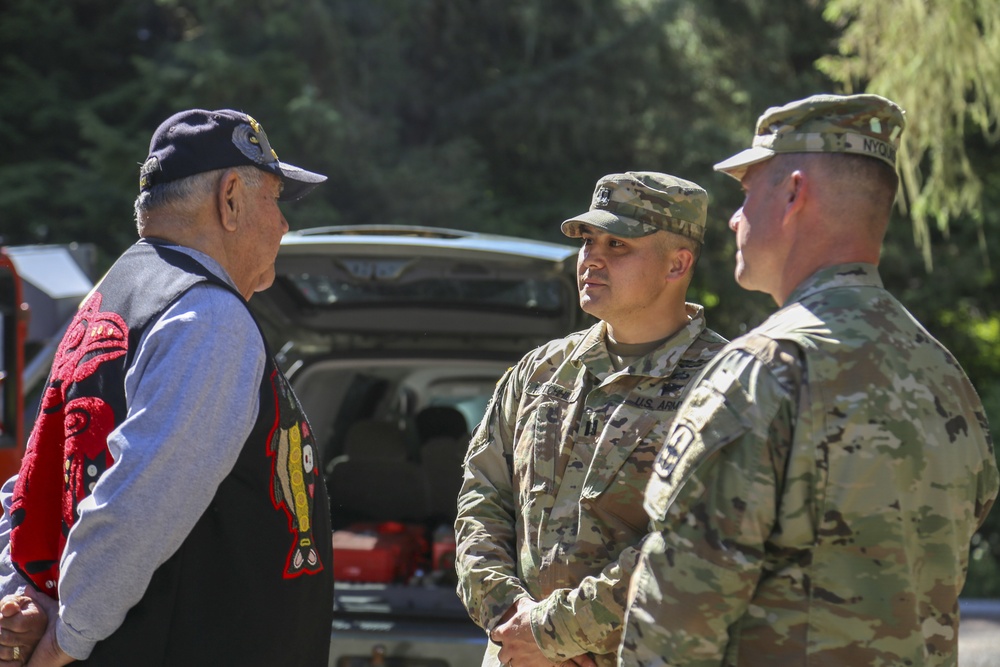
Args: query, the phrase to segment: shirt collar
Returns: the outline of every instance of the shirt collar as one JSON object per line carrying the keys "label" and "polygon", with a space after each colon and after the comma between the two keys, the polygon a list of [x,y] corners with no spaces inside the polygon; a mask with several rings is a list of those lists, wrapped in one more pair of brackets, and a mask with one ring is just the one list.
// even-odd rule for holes
{"label": "shirt collar", "polygon": [[143,237],[136,243],[144,243],[158,245],[172,249],[188,256],[200,263],[215,276],[239,292],[238,288],[228,273],[219,262],[207,254],[193,248],[154,237]]}
{"label": "shirt collar", "polygon": [[699,337],[706,327],[704,308],[698,304],[686,303],[686,309],[689,320],[688,324],[666,340],[660,346],[638,360],[634,364],[615,372],[606,344],[607,326],[605,322],[599,322],[588,330],[572,355],[571,360],[577,364],[583,364],[601,382],[619,374],[657,376],[666,376],[672,371],[694,341]]}
{"label": "shirt collar", "polygon": [[860,287],[865,286],[882,288],[883,284],[876,266],[868,263],[850,263],[827,267],[816,272],[806,279],[796,287],[785,301],[785,305],[801,301],[813,295],[826,290],[845,287]]}

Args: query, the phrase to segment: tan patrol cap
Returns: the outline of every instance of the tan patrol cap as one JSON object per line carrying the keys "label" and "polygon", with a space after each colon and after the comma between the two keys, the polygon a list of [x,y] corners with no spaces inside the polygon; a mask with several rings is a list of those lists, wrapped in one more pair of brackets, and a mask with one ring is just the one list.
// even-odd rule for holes
{"label": "tan patrol cap", "polygon": [[581,223],[602,229],[615,236],[630,238],[645,236],[661,230],[676,233],[699,241],[703,240],[707,214],[707,192],[695,183],[662,173],[629,172],[604,176],[597,182],[589,211],[564,221],[561,226],[562,233],[570,237],[581,237]]}
{"label": "tan patrol cap", "polygon": [[758,119],[751,147],[715,165],[714,169],[741,180],[749,166],[766,160],[779,153],[850,153],[868,156],[881,160],[894,167],[901,134],[905,126],[905,112],[894,102],[878,95],[864,94],[845,96],[822,94],[813,96],[778,107],[771,107]]}

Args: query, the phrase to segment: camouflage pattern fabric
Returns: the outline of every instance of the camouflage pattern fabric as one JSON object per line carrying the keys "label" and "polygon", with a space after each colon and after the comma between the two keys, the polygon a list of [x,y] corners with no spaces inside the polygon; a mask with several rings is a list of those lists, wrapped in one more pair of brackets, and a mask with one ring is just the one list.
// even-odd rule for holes
{"label": "camouflage pattern fabric", "polygon": [[955,359],[883,288],[875,266],[849,263],[819,271],[797,288],[783,307],[757,329],[729,344],[692,388],[656,461],[644,502],[655,530],[645,542],[632,584],[620,658],[622,665],[748,666],[765,665],[936,666],[957,664],[958,598],[966,576],[970,540],[997,496],[998,476],[991,439],[980,399]]}
{"label": "camouflage pattern fabric", "polygon": [[627,172],[604,176],[596,184],[589,211],[561,223],[561,229],[566,236],[578,238],[581,234],[580,223],[600,228],[613,235],[625,238],[642,237],[662,230],[684,236],[702,243],[707,217],[707,194],[704,189],[692,182],[669,175],[655,172]]}
{"label": "camouflage pattern fabric", "polygon": [[471,439],[456,520],[458,592],[474,621],[488,631],[517,599],[526,595],[541,602],[530,618],[535,637],[544,654],[556,663],[589,651],[601,666],[614,666],[622,625],[628,578],[637,560],[639,543],[648,531],[648,520],[641,501],[652,466],[689,383],[726,341],[706,328],[701,306],[688,305],[690,324],[631,366],[616,372],[607,351],[605,323],[545,345],[528,354],[501,380],[484,418]]}
{"label": "camouflage pattern fabric", "polygon": [[752,147],[714,166],[715,170],[724,172],[741,181],[748,166],[768,159],[778,153],[850,153],[876,158],[895,168],[901,133],[905,126],[905,113],[899,106],[886,98],[870,94],[848,95],[816,95],[778,107],[771,107],[758,118]]}

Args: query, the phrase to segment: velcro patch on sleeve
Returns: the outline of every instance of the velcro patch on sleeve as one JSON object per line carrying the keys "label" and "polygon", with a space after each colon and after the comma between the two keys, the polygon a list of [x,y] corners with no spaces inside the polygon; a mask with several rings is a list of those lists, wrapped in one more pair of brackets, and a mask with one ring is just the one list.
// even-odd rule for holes
{"label": "velcro patch on sleeve", "polygon": [[743,403],[743,393],[738,381],[731,373],[717,371],[712,378],[706,378],[692,392],[677,418],[666,443],[656,458],[651,478],[645,494],[644,508],[654,520],[664,520],[669,507],[691,472],[713,453],[735,440],[750,429],[750,425],[741,415],[727,395],[736,391],[736,403]]}

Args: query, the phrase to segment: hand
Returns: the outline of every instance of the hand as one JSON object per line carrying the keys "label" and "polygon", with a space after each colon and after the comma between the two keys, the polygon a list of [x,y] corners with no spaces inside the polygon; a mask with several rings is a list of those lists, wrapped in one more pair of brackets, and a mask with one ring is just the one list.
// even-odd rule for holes
{"label": "hand", "polygon": [[524,596],[517,600],[505,614],[490,634],[490,639],[501,646],[498,656],[501,664],[510,666],[512,662],[516,662],[517,667],[551,667],[554,663],[543,655],[533,636],[530,623],[530,612],[538,603]]}
{"label": "hand", "polygon": [[61,667],[76,660],[67,654],[59,647],[56,637],[56,631],[58,615],[58,603],[42,593],[37,592],[30,588],[26,590],[26,594],[36,605],[41,607],[47,613],[49,621],[44,633],[31,654],[30,660],[25,663],[26,667]]}
{"label": "hand", "polygon": [[[49,617],[46,605],[37,603],[30,595],[8,595],[0,599],[0,667],[11,667],[23,665],[27,662],[45,631]],[[48,596],[41,596],[48,600]]]}
{"label": "hand", "polygon": [[536,642],[530,626],[530,612],[538,603],[526,597],[518,600],[501,618],[500,622],[490,634],[490,639],[501,646],[498,658],[502,664],[514,667],[551,667],[555,665],[562,667],[596,667],[596,663],[589,655],[581,655],[561,663],[554,663],[544,656]]}

